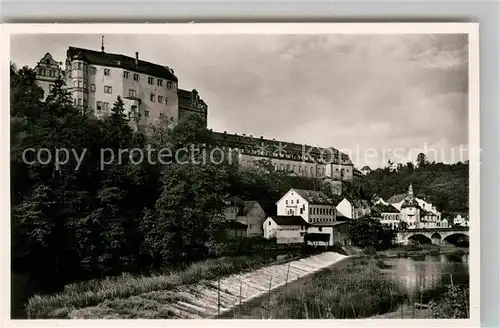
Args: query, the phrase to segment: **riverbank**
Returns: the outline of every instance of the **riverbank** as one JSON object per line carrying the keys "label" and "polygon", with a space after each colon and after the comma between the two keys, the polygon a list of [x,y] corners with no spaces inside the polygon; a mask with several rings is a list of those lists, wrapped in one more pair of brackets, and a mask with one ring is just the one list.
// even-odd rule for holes
{"label": "riverbank", "polygon": [[380,269],[381,262],[373,259],[355,258],[348,258],[333,265],[319,272],[315,275],[287,285],[264,296],[235,309],[233,314],[223,316],[227,318],[250,319],[324,319],[366,318],[371,316],[396,310],[403,302],[406,296],[404,289],[397,283],[383,276]]}
{"label": "riverbank", "polygon": [[450,245],[444,246],[437,246],[429,244],[423,245],[416,245],[398,246],[384,250],[373,252],[366,252],[363,254],[376,258],[394,258],[418,256],[433,255],[451,255],[462,256],[469,253],[469,248],[463,247],[458,247]]}
{"label": "riverbank", "polygon": [[207,279],[214,279],[218,277],[253,269],[257,269],[266,265],[271,261],[264,256],[239,256],[237,257],[223,257],[194,263],[159,273],[146,276],[142,275],[135,276],[130,274],[125,274],[100,280],[93,280],[67,285],[62,292],[48,295],[36,295],[30,298],[26,306],[26,314],[29,319],[50,318],[68,318],[69,314],[78,309],[95,306],[105,302],[112,302],[116,300],[128,298],[143,294],[153,295],[158,291],[165,291],[166,296],[170,291],[180,285],[187,285]]}
{"label": "riverbank", "polygon": [[181,278],[186,277],[185,272],[167,275],[100,281],[92,285],[87,283],[85,288],[78,286],[69,287],[62,293],[50,296],[31,298],[28,307],[28,313],[31,318],[111,319],[154,318],[170,319],[175,318],[208,318],[229,312],[235,306],[262,295],[289,282],[295,281],[320,270],[347,257],[333,252],[325,252],[320,254],[267,266],[241,273],[236,273],[225,270],[226,275],[218,274],[215,280],[209,270],[194,270],[187,281]]}

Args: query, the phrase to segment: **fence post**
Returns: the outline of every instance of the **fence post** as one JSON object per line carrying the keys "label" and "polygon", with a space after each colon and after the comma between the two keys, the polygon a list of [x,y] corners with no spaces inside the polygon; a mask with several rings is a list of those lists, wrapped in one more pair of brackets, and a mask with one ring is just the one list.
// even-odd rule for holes
{"label": "fence post", "polygon": [[272,274],[273,272],[271,271],[270,279],[269,283],[268,294],[268,307],[269,317],[271,317],[271,309],[270,305],[271,299],[271,294],[272,278]]}
{"label": "fence post", "polygon": [[283,305],[282,314],[283,320],[285,317],[285,313],[286,309],[285,308],[286,302],[286,298],[287,284],[289,276],[289,271],[291,262],[288,262],[287,270],[286,279],[284,287],[284,293],[283,299],[284,297]]}
{"label": "fence post", "polygon": [[220,304],[221,306],[220,301],[220,276],[218,279],[218,302],[217,306],[218,312],[218,316],[220,316]]}
{"label": "fence post", "polygon": [[240,288],[239,303],[239,315],[241,319],[241,313],[242,297],[242,280],[240,277]]}

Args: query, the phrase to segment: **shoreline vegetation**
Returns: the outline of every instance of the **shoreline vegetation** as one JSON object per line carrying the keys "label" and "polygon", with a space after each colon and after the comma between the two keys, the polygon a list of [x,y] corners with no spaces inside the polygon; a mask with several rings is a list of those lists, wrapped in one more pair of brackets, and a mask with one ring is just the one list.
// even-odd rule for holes
{"label": "shoreline vegetation", "polygon": [[[468,250],[455,247],[447,247],[439,248],[426,245],[396,247],[371,254],[366,247],[363,253],[355,255],[313,275],[272,291],[263,296],[237,307],[221,318],[312,319],[376,318],[409,318],[462,317],[467,311],[463,309],[465,298],[452,306],[446,304],[457,294],[468,292],[455,286],[446,286],[442,298],[421,308],[416,308],[401,285],[382,274],[381,270],[388,268],[383,259],[421,255],[453,254],[459,256],[466,254]],[[216,258],[198,262],[171,270],[149,276],[125,274],[115,277],[66,285],[62,292],[51,295],[35,295],[29,299],[26,309],[26,316],[31,319],[51,318],[98,317],[121,319],[144,318],[169,318],[173,315],[167,311],[160,311],[157,304],[182,300],[174,291],[175,287],[186,285],[252,270],[278,262],[286,262],[299,258],[290,254],[279,261],[270,262],[268,257],[260,255]],[[313,252],[303,253],[298,257],[313,255]],[[449,315],[450,310],[457,313]]]}

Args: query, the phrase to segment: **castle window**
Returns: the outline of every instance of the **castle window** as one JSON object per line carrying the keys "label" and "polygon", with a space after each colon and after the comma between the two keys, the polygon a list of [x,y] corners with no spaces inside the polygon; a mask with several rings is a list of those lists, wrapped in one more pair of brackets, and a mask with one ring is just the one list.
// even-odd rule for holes
{"label": "castle window", "polygon": [[95,92],[96,88],[95,84],[91,84],[91,92]]}
{"label": "castle window", "polygon": [[129,72],[128,71],[124,71],[124,78],[127,79],[129,78]]}
{"label": "castle window", "polygon": [[49,90],[51,93],[54,87],[54,84],[50,84],[49,86]]}
{"label": "castle window", "polygon": [[94,67],[90,67],[90,74],[95,75],[96,73],[96,68]]}
{"label": "castle window", "polygon": [[77,81],[77,86],[78,88],[82,88],[82,86],[83,82],[81,81]]}
{"label": "castle window", "polygon": [[136,90],[130,89],[129,92],[129,97],[135,98],[136,96]]}
{"label": "castle window", "polygon": [[77,69],[80,70],[82,69],[82,64],[83,63],[79,62],[77,64]]}
{"label": "castle window", "polygon": [[167,105],[168,101],[168,97],[165,97],[165,105]]}
{"label": "castle window", "polygon": [[158,97],[158,101],[159,103],[163,103],[163,101],[164,97],[159,95]]}
{"label": "castle window", "polygon": [[104,75],[106,76],[110,76],[110,69],[105,68],[104,71]]}
{"label": "castle window", "polygon": [[139,74],[134,74],[133,77],[134,82],[135,81],[139,81]]}
{"label": "castle window", "polygon": [[170,89],[172,88],[172,82],[168,81],[167,84],[167,88]]}
{"label": "castle window", "polygon": [[78,106],[82,106],[82,99],[80,98],[78,98]]}
{"label": "castle window", "polygon": [[148,77],[148,84],[153,85],[154,83],[154,78],[152,77]]}
{"label": "castle window", "polygon": [[112,92],[112,87],[110,86],[104,86],[104,93],[111,94]]}
{"label": "castle window", "polygon": [[157,85],[159,86],[163,86],[163,80],[162,79],[158,79],[157,81]]}
{"label": "castle window", "polygon": [[150,94],[150,101],[155,102],[155,95],[154,94]]}
{"label": "castle window", "polygon": [[149,111],[145,111],[144,114],[145,117],[149,117]]}
{"label": "castle window", "polygon": [[83,88],[86,89],[87,89],[87,84],[84,80],[83,82]]}

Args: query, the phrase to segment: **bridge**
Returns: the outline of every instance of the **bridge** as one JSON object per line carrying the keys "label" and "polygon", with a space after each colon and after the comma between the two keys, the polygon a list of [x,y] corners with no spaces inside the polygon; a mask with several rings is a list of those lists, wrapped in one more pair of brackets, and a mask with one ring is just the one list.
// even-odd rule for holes
{"label": "bridge", "polygon": [[443,228],[421,229],[413,229],[401,230],[396,232],[397,238],[397,243],[407,245],[411,241],[425,241],[430,242],[435,245],[439,245],[448,243],[452,243],[456,242],[459,238],[464,237],[469,237],[469,227],[455,227],[453,228]]}

